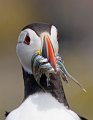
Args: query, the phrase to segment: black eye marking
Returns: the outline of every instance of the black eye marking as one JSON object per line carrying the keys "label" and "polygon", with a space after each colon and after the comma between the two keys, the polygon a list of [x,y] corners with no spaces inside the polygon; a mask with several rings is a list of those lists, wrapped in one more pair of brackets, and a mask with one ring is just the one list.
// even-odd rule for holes
{"label": "black eye marking", "polygon": [[29,36],[27,34],[24,40],[24,43],[28,45],[29,45],[31,40]]}

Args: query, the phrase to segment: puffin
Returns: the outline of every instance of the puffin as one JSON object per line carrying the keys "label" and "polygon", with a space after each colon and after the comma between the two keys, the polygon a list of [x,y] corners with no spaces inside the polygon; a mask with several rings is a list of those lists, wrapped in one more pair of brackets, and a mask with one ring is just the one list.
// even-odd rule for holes
{"label": "puffin", "polygon": [[85,91],[85,90],[74,77],[69,74],[65,67],[62,59],[59,54],[58,35],[58,31],[56,27],[54,25],[46,23],[33,23],[24,27],[21,31],[19,35],[18,40],[16,47],[16,52],[22,67],[23,78],[24,82],[24,98],[20,106],[15,109],[8,114],[7,113],[6,120],[87,120],[87,119],[78,115],[78,114],[71,110],[67,101],[63,87],[62,81],[64,81],[68,83],[70,78],[72,80],[76,83]]}

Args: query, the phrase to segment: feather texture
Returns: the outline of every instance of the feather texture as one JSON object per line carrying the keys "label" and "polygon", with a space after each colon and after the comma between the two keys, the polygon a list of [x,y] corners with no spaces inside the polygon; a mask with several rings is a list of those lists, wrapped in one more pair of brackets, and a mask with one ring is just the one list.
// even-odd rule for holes
{"label": "feather texture", "polygon": [[16,109],[10,113],[6,119],[7,120],[53,120],[51,119],[56,120],[80,120],[80,119],[77,114],[72,111],[65,106],[64,105],[63,103],[59,103],[53,96],[52,98],[52,95],[48,93],[37,93],[32,95],[31,95]]}

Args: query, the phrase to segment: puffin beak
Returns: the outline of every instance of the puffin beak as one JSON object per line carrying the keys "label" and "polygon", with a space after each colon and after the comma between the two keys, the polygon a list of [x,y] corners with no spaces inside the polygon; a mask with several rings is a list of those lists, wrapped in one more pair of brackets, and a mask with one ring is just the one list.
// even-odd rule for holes
{"label": "puffin beak", "polygon": [[43,41],[42,54],[43,57],[48,59],[48,60],[56,72],[56,61],[54,53],[53,47],[50,40],[48,36],[46,36],[48,35],[44,36]]}

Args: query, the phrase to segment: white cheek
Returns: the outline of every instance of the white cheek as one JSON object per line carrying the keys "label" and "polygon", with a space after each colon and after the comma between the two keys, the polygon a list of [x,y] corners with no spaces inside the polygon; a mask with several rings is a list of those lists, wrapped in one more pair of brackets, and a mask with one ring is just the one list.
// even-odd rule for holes
{"label": "white cheek", "polygon": [[[41,41],[39,37],[38,35],[37,37],[37,35],[33,30],[29,29],[25,29],[25,30],[21,32],[18,39],[18,43],[16,47],[16,52],[20,61],[20,62],[22,66],[28,73],[32,73],[31,66],[31,61],[32,57],[35,53],[36,50],[40,50],[41,46]],[[27,45],[23,42],[25,38],[25,36],[28,34],[31,40],[29,45]]]}
{"label": "white cheek", "polygon": [[52,38],[51,39],[51,40],[55,53],[56,56],[58,53],[58,49],[59,49],[58,45],[58,41],[56,39]]}
{"label": "white cheek", "polygon": [[22,66],[28,73],[32,73],[31,66],[31,59],[34,52],[34,48],[33,50],[29,47],[25,45],[18,44],[16,48],[16,51],[19,59]]}
{"label": "white cheek", "polygon": [[35,53],[36,50],[40,50],[40,45],[41,45],[39,40],[35,42],[30,43],[32,44],[30,45],[26,45],[23,43],[21,43],[17,44],[16,48],[16,52],[20,61],[20,62],[22,66],[25,70],[26,71],[29,73],[32,73],[31,66],[31,61],[32,57]]}
{"label": "white cheek", "polygon": [[52,26],[51,29],[51,41],[56,55],[57,53],[58,55],[59,45],[58,47],[57,34],[57,30],[55,26]]}

